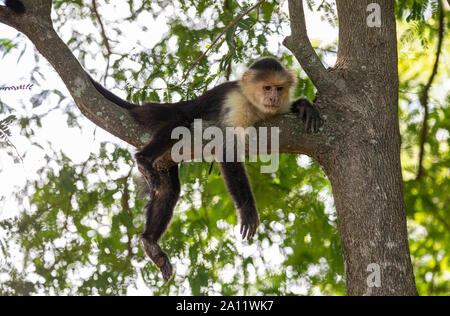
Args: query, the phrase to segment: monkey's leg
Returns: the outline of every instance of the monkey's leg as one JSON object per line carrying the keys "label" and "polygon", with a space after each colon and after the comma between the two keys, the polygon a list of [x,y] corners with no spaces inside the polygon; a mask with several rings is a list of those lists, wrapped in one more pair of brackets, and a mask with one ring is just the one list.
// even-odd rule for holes
{"label": "monkey's leg", "polygon": [[256,204],[245,168],[245,164],[241,162],[220,162],[219,166],[228,190],[234,202],[241,221],[241,228],[240,232],[243,238],[251,239],[255,233],[259,224],[259,216],[256,208]]}
{"label": "monkey's leg", "polygon": [[141,243],[144,250],[148,257],[154,262],[161,272],[165,281],[169,281],[173,273],[173,269],[168,256],[157,243],[163,235],[169,224],[173,214],[173,211],[179,197],[180,191],[180,185],[178,173],[178,164],[168,170],[158,171],[160,181],[160,185],[158,189],[154,191],[154,195],[152,200],[145,206],[146,214],[146,219],[145,230],[141,237]]}
{"label": "monkey's leg", "polygon": [[172,128],[171,126],[164,126],[153,132],[151,139],[143,149],[135,154],[135,157],[140,171],[143,175],[150,189],[150,191],[155,190],[159,187],[161,181],[159,172],[155,169],[154,162],[168,150],[171,146],[170,135]]}

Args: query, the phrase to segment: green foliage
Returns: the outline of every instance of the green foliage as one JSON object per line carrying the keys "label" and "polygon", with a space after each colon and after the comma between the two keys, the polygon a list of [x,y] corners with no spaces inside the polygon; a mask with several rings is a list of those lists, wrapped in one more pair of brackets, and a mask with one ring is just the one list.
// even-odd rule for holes
{"label": "green foliage", "polygon": [[[87,178],[100,170],[117,170],[119,165],[132,164],[130,153],[117,147],[113,152],[107,152],[103,145],[98,156],[92,155],[85,163],[78,165],[73,163],[62,154],[52,158],[61,168],[57,170],[47,166],[38,171],[42,178],[28,184],[21,195],[29,198],[31,209],[24,209],[19,217],[11,221],[4,221],[0,223],[1,228],[8,228],[9,233],[16,237],[24,252],[24,265],[33,267],[32,272],[39,278],[33,284],[33,292],[49,294],[92,294],[111,295],[124,294],[131,280],[137,275],[130,262],[135,255],[143,256],[141,252],[131,248],[132,239],[139,233],[133,221],[142,222],[141,208],[143,203],[125,200],[127,191],[132,183],[130,176],[104,182],[99,180],[93,181]],[[6,282],[0,289],[7,294],[13,287]],[[119,212],[118,205],[122,206]],[[109,287],[112,282],[115,286]]]}
{"label": "green foliage", "polygon": [[396,11],[397,16],[400,20],[406,17],[406,22],[417,21],[424,21],[424,17],[427,9],[430,5],[436,6],[437,1],[425,0],[397,0]]}
{"label": "green foliage", "polygon": [[16,119],[17,118],[13,115],[9,115],[9,116],[5,118],[0,120],[0,132],[4,135],[10,135],[9,131],[9,127]]}
{"label": "green foliage", "polygon": [[14,155],[15,160],[19,160],[16,158],[22,159],[13,143],[11,142],[10,137],[11,136],[10,127],[17,119],[15,115],[10,115],[3,119],[0,119],[0,148],[2,148],[6,147],[13,150],[16,153],[12,154],[11,152],[7,153],[10,155]]}
{"label": "green foliage", "polygon": [[[345,294],[344,270],[339,237],[330,186],[318,164],[305,157],[281,155],[279,170],[272,174],[260,173],[261,162],[247,164],[261,217],[261,225],[254,240],[241,242],[238,232],[235,210],[216,165],[209,174],[209,163],[181,163],[182,195],[170,227],[162,242],[176,268],[175,279],[165,285],[158,270],[142,253],[138,236],[143,230],[143,207],[146,201],[138,196],[138,190],[132,178],[133,161],[128,150],[109,143],[102,143],[94,154],[81,163],[76,163],[38,137],[46,116],[57,107],[61,107],[69,126],[79,128],[83,120],[76,109],[66,106],[70,99],[53,89],[44,90],[33,98],[26,115],[17,115],[23,136],[46,153],[39,170],[16,195],[18,216],[0,220],[0,295],[60,294],[79,295],[123,295],[139,285],[139,280],[154,295],[182,294],[205,295],[244,295]],[[243,65],[262,55],[275,55],[291,68],[294,64],[293,57],[280,50],[282,30],[288,20],[277,1],[266,1],[219,38],[216,46],[210,46],[222,31],[255,2],[230,0],[128,1],[122,20],[112,20],[98,1],[99,9],[114,54],[110,56],[101,36],[97,17],[86,1],[54,0],[55,26],[84,66],[93,67],[90,60],[100,63],[99,50],[105,60],[110,59],[108,71],[96,64],[93,73],[105,74],[135,102],[151,101],[160,102],[194,97],[211,87],[229,78]],[[414,0],[396,0],[396,12],[399,22],[400,117],[402,136],[402,159],[405,181],[405,198],[408,214],[411,250],[420,294],[445,295],[450,291],[448,279],[449,259],[449,164],[450,95],[442,92],[443,78],[450,69],[441,66],[432,94],[424,164],[425,177],[415,180],[423,110],[418,104],[418,96],[431,71],[437,34],[436,21],[436,1]],[[164,15],[167,9],[171,12],[166,33],[153,47],[146,47],[139,41],[132,43],[121,25],[140,23],[145,38],[154,32],[141,20]],[[332,25],[336,25],[335,1],[310,0],[306,3]],[[300,76],[295,93],[314,100],[315,89],[308,77]],[[11,54],[16,51],[10,40],[1,40],[1,52]],[[89,33],[75,26],[88,22],[95,26]],[[210,52],[189,72],[191,65],[210,47]],[[43,101],[54,96],[52,108],[42,109]],[[119,45],[120,41],[131,42],[125,49]],[[14,110],[2,105],[2,112],[7,113]],[[37,66],[31,76],[41,75]],[[450,51],[448,40],[444,51]]]}
{"label": "green foliage", "polygon": [[335,1],[325,0],[307,0],[306,2],[308,7],[310,10],[320,12],[321,19],[326,21],[331,25],[337,27],[338,23],[336,8],[336,4]]}
{"label": "green foliage", "polygon": [[[422,141],[424,110],[420,100],[424,87],[428,82],[435,62],[438,38],[438,20],[437,1],[398,1],[397,12],[399,17],[405,17],[409,23],[399,22],[399,52],[400,94],[400,124],[402,136],[402,161],[405,183],[404,189],[410,236],[410,247],[418,290],[421,295],[447,295],[450,291],[450,284],[448,276],[450,257],[450,224],[449,219],[450,209],[448,201],[450,189],[450,140],[449,136],[450,126],[450,92],[443,82],[450,70],[447,60],[450,44],[448,40],[444,41],[440,63],[427,106],[429,114],[427,121],[427,129],[424,147],[423,175],[417,178],[420,145]],[[444,39],[448,39],[448,24],[450,20],[450,12],[445,12],[444,22],[445,27]],[[428,9],[430,18],[425,20],[424,15]]]}
{"label": "green foliage", "polygon": [[3,52],[3,56],[9,52],[10,52],[11,49],[15,47],[14,43],[9,39],[0,39],[0,51]]}

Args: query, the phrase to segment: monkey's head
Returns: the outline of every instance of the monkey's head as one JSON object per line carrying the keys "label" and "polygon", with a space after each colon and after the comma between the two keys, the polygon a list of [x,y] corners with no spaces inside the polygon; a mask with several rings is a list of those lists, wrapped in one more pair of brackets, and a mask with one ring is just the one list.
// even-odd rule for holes
{"label": "monkey's head", "polygon": [[265,113],[275,113],[283,106],[291,102],[291,88],[295,86],[297,82],[296,75],[291,71],[287,69],[277,60],[271,57],[263,57],[252,64],[244,74],[241,83],[243,93],[251,103],[261,111]]}

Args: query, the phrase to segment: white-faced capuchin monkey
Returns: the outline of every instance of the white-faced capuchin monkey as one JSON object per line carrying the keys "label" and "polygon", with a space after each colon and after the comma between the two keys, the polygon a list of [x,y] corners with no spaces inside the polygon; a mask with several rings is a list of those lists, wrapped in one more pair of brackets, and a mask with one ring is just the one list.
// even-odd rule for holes
{"label": "white-faced capuchin monkey", "polygon": [[[291,89],[296,86],[296,76],[273,57],[263,57],[252,64],[244,74],[241,80],[226,82],[208,91],[196,99],[174,103],[148,103],[139,105],[128,102],[115,95],[91,78],[93,85],[107,99],[128,110],[137,121],[151,131],[151,137],[145,147],[135,155],[138,166],[149,187],[150,199],[145,208],[146,217],[145,230],[141,237],[142,246],[149,258],[155,263],[162,273],[164,280],[167,281],[172,277],[173,269],[167,254],[161,249],[158,243],[168,226],[180,193],[180,184],[177,165],[165,170],[160,170],[155,167],[155,161],[172,147],[171,133],[174,128],[181,126],[189,128],[195,119],[215,122],[217,127],[249,127],[261,120],[277,114],[292,112],[297,113],[306,124],[306,129],[317,132],[322,123],[319,113],[307,99],[301,98],[293,102],[291,98]],[[250,238],[254,235],[259,224],[259,218],[255,200],[251,188],[244,163],[240,162],[228,162],[223,158],[219,166],[229,192],[235,204],[241,224],[241,233],[243,238]],[[16,13],[23,13],[25,9],[20,1],[8,0],[4,3]]]}
{"label": "white-faced capuchin monkey", "polygon": [[[208,91],[196,99],[174,103],[147,103],[141,106],[124,101],[107,90],[96,81],[92,81],[97,90],[109,100],[127,109],[138,122],[151,130],[151,138],[145,147],[135,155],[140,170],[150,188],[150,200],[145,207],[146,217],[145,231],[141,236],[141,242],[146,253],[162,272],[164,280],[168,281],[173,273],[173,268],[166,253],[161,249],[158,243],[168,226],[180,193],[180,185],[177,164],[168,170],[156,170],[154,162],[172,146],[171,133],[174,128],[181,126],[190,127],[195,118],[215,122],[218,127],[249,127],[261,120],[277,114],[292,112],[297,113],[306,124],[306,129],[317,132],[322,123],[319,113],[307,99],[301,98],[293,102],[291,98],[291,88],[295,87],[297,81],[295,74],[288,70],[273,57],[264,57],[253,63],[245,73],[240,81],[232,81],[224,83]],[[242,238],[250,238],[254,235],[259,224],[258,212],[244,163],[240,162],[228,162],[224,159],[218,163],[228,190],[235,204],[241,225]]]}

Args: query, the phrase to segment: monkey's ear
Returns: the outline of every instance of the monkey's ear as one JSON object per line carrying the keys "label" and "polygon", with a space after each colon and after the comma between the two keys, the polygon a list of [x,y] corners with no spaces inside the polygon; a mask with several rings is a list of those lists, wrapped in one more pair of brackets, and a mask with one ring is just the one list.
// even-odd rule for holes
{"label": "monkey's ear", "polygon": [[242,75],[241,81],[244,86],[248,86],[252,84],[253,84],[255,77],[255,72],[249,69]]}
{"label": "monkey's ear", "polygon": [[244,74],[243,73],[242,80],[241,78],[243,84],[247,84],[249,82],[250,76],[248,69]]}
{"label": "monkey's ear", "polygon": [[288,81],[291,87],[295,88],[297,86],[298,80],[297,75],[294,71],[290,70],[286,70],[287,72],[288,77]]}

